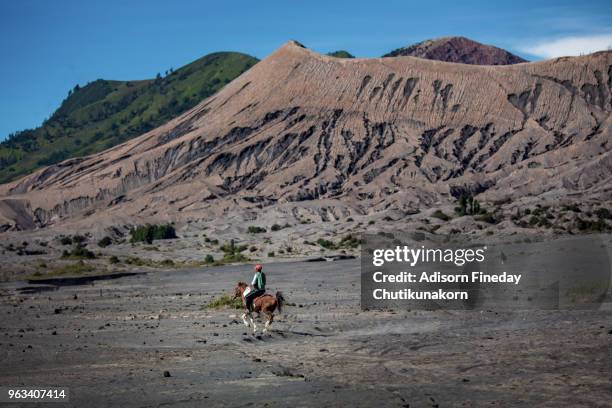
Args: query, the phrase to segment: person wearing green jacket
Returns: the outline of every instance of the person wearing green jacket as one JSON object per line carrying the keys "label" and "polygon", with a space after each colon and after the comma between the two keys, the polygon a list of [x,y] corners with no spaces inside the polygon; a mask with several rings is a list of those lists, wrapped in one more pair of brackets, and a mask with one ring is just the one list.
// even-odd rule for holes
{"label": "person wearing green jacket", "polygon": [[255,274],[251,283],[250,291],[245,296],[245,301],[247,310],[251,311],[252,304],[254,299],[264,294],[265,293],[266,277],[262,270],[263,270],[262,264],[258,264],[254,266]]}

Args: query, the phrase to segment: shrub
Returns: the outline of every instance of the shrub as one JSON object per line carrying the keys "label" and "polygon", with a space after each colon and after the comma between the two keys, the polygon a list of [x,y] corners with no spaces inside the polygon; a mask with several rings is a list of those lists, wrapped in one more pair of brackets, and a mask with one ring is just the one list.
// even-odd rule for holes
{"label": "shrub", "polygon": [[175,264],[173,260],[169,259],[163,259],[160,264],[163,266],[174,266]]}
{"label": "shrub", "polygon": [[117,264],[121,262],[120,261],[118,257],[114,255],[109,258],[109,263],[113,264]]}
{"label": "shrub", "polygon": [[239,298],[235,298],[230,294],[225,294],[212,300],[201,308],[204,309],[216,309],[225,308],[242,309],[243,307],[242,300]]}
{"label": "shrub", "polygon": [[86,237],[81,235],[74,235],[72,238],[73,243],[80,244],[86,241]]}
{"label": "shrub", "polygon": [[247,249],[247,245],[242,245],[236,246],[234,240],[230,240],[230,242],[219,247],[224,252],[223,261],[226,262],[244,262],[250,260],[245,256],[241,252]]}
{"label": "shrub", "polygon": [[215,262],[214,258],[211,254],[207,254],[205,257],[205,263],[210,264]]}
{"label": "shrub", "polygon": [[124,262],[130,265],[143,266],[147,265],[147,262],[144,260],[138,257],[128,257]]}
{"label": "shrub", "polygon": [[595,210],[595,214],[598,218],[603,220],[606,219],[612,219],[612,214],[609,209],[605,208],[606,207],[602,207]]}
{"label": "shrub", "polygon": [[322,247],[326,249],[336,249],[336,247],[335,243],[329,240],[321,238],[319,238],[316,242]]}
{"label": "shrub", "polygon": [[283,227],[278,224],[273,224],[271,227],[271,231],[278,231],[282,229],[282,228]]}
{"label": "shrub", "polygon": [[48,273],[43,275],[39,272],[34,274],[30,279],[35,279],[46,278],[54,276],[75,275],[79,275],[86,272],[90,272],[95,270],[94,266],[87,264],[82,261],[80,261],[73,264],[64,265],[57,267],[53,269]]}
{"label": "shrub", "polygon": [[68,251],[64,250],[62,254],[62,258],[67,259],[92,259],[96,258],[95,254],[84,246],[80,244],[78,244],[73,247],[72,251]]}
{"label": "shrub", "polygon": [[271,251],[272,252],[268,252],[267,256],[270,257],[275,257],[275,252]]}
{"label": "shrub", "polygon": [[112,244],[112,241],[110,237],[106,236],[105,236],[98,242],[98,246],[104,248]]}
{"label": "shrub", "polygon": [[249,258],[242,254],[238,252],[234,253],[226,253],[223,257],[223,261],[226,262],[230,263],[241,262],[245,262],[249,260]]}
{"label": "shrub", "polygon": [[257,251],[257,247],[255,246],[251,246],[249,249],[250,252],[255,252]]}
{"label": "shrub", "polygon": [[147,224],[147,225],[134,228],[130,232],[131,237],[130,239],[130,243],[143,242],[150,244],[155,240],[172,239],[177,238],[175,230],[173,226],[169,224],[163,225],[153,225]]}
{"label": "shrub", "polygon": [[485,213],[485,214],[480,215],[477,217],[475,217],[475,220],[478,221],[486,222],[492,224],[496,224],[500,222],[501,220],[501,216],[497,216],[493,214],[489,213]]}
{"label": "shrub", "polygon": [[583,232],[601,232],[605,231],[609,228],[607,224],[603,219],[599,219],[594,221],[588,220],[584,220],[580,218],[576,218],[576,225],[579,230]]}
{"label": "shrub", "polygon": [[581,213],[581,210],[577,204],[573,204],[569,205],[565,205],[561,208],[563,208],[563,210],[570,211],[577,213]]}
{"label": "shrub", "polygon": [[358,247],[361,243],[361,240],[351,234],[349,234],[343,237],[338,245],[340,247],[350,248],[354,248]]}
{"label": "shrub", "polygon": [[440,210],[436,210],[431,216],[435,218],[437,218],[443,221],[448,221],[452,218]]}
{"label": "shrub", "polygon": [[248,233],[255,234],[260,233],[264,233],[268,231],[265,228],[257,226],[249,226],[248,229]]}
{"label": "shrub", "polygon": [[[458,201],[458,206],[453,209],[459,216],[472,215],[482,214],[486,212],[483,208],[482,210],[480,203],[470,195],[462,195]],[[493,204],[500,205],[510,201],[505,200],[500,200],[502,201],[497,201]]]}
{"label": "shrub", "polygon": [[369,220],[368,223],[368,225],[374,225],[375,223],[375,221],[373,220]]}
{"label": "shrub", "polygon": [[71,237],[69,236],[64,236],[60,238],[60,241],[61,245],[72,245],[73,242]]}

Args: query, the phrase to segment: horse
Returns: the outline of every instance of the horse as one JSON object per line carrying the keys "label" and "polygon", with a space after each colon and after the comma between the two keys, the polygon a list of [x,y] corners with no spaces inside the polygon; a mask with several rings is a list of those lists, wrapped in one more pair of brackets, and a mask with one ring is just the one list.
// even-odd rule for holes
{"label": "horse", "polygon": [[[281,292],[277,291],[275,295],[267,294],[262,295],[254,299],[252,303],[253,312],[257,312],[260,316],[262,313],[266,315],[267,319],[265,323],[263,333],[266,333],[273,321],[274,316],[273,312],[277,309],[280,314],[282,311],[282,306],[285,300]],[[238,282],[234,290],[234,299],[241,297],[245,310],[241,317],[246,327],[249,328],[249,323],[246,318],[248,316],[253,327],[253,333],[256,333],[256,326],[251,311],[246,310],[246,302],[244,294],[245,290],[248,286],[248,284],[244,282]]]}

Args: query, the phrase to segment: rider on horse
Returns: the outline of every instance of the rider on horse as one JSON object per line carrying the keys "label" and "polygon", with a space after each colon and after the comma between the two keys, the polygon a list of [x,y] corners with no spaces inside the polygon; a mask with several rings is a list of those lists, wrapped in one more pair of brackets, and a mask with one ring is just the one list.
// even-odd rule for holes
{"label": "rider on horse", "polygon": [[246,327],[250,327],[246,317],[250,318],[250,323],[253,327],[253,332],[256,333],[256,325],[252,315],[253,312],[257,313],[259,318],[263,314],[266,320],[263,332],[266,333],[273,321],[274,317],[274,311],[277,310],[280,314],[285,300],[281,292],[277,291],[275,295],[265,294],[266,277],[262,270],[262,265],[258,264],[254,268],[256,272],[250,285],[245,282],[238,282],[234,290],[234,298],[241,297],[245,308],[242,319]]}
{"label": "rider on horse", "polygon": [[254,276],[250,287],[248,293],[245,293],[245,308],[249,311],[251,311],[252,304],[254,299],[264,294],[265,292],[266,277],[262,270],[263,268],[261,264],[257,264],[254,268],[256,272]]}

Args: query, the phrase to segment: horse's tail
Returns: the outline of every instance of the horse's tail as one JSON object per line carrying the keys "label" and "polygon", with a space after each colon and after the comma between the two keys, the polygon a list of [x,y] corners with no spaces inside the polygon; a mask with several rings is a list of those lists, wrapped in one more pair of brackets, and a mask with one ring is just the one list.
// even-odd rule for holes
{"label": "horse's tail", "polygon": [[275,295],[277,302],[279,314],[282,313],[282,307],[285,301],[285,299],[283,295],[280,291],[277,291]]}

